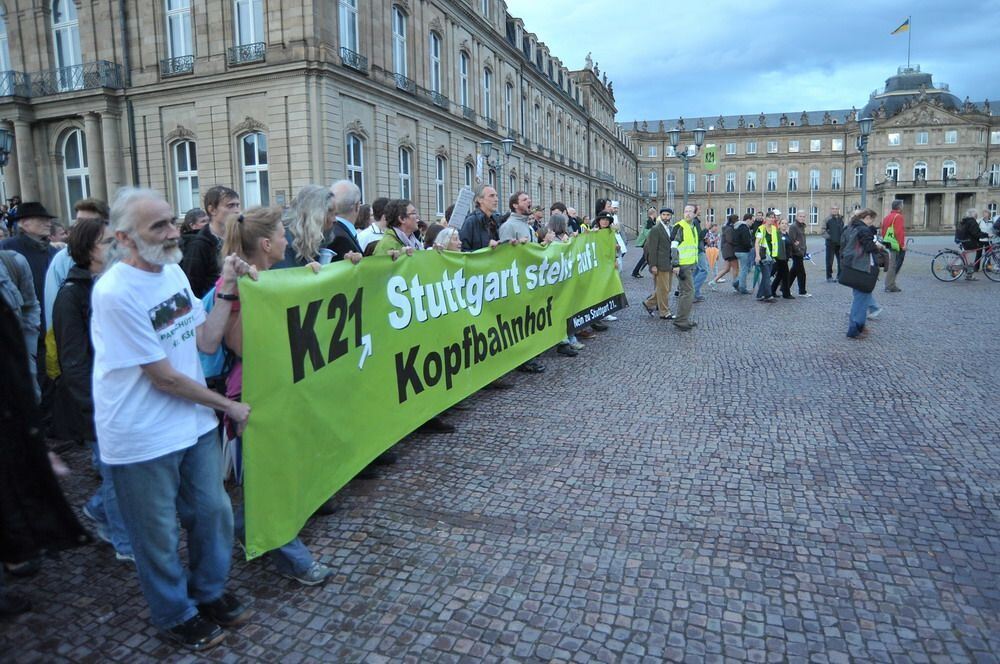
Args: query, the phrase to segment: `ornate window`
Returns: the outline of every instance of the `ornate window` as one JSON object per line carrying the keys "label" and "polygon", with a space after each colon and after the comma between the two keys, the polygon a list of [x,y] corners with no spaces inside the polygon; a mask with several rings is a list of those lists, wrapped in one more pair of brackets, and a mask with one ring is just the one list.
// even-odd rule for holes
{"label": "ornate window", "polygon": [[359,135],[352,133],[347,134],[346,151],[347,179],[354,183],[361,191],[361,200],[365,200],[364,179],[364,141]]}
{"label": "ornate window", "polygon": [[957,144],[958,140],[958,130],[946,130],[944,133],[944,140],[945,144]]}
{"label": "ornate window", "polygon": [[172,146],[172,152],[174,172],[174,182],[178,214],[182,215],[192,208],[199,207],[199,183],[196,146],[194,141],[179,141]]}
{"label": "ornate window", "polygon": [[831,171],[831,190],[836,191],[840,191],[843,187],[843,168],[832,168]]}
{"label": "ornate window", "polygon": [[777,185],[778,171],[774,170],[767,171],[766,188],[767,192],[775,192],[777,189]]}
{"label": "ornate window", "polygon": [[690,193],[694,193],[696,190],[697,176],[693,173],[689,173],[687,177],[687,181],[686,192]]}
{"label": "ornate window", "polygon": [[844,150],[844,138],[831,138],[831,151],[835,151],[835,152]]}
{"label": "ornate window", "polygon": [[[72,210],[75,203],[80,200],[90,196],[90,186],[89,169],[87,155],[87,142],[85,133],[79,129],[73,129],[67,133],[64,139],[62,149],[64,182],[66,194],[67,210]],[[69,4],[73,4],[71,0],[67,0]]]}
{"label": "ornate window", "polygon": [[885,170],[886,177],[894,181],[897,181],[899,176],[900,166],[898,162],[894,161],[891,161],[887,163]]}
{"label": "ornate window", "polygon": [[440,94],[442,89],[441,80],[441,38],[437,33],[431,32],[429,36],[430,77],[430,88],[432,91]]}
{"label": "ornate window", "polygon": [[892,132],[887,134],[887,144],[890,146],[897,146],[901,145],[901,134],[897,132]]}
{"label": "ornate window", "polygon": [[750,155],[751,154],[757,154],[757,141],[746,141],[746,154]]}
{"label": "ornate window", "polygon": [[798,184],[799,174],[797,169],[789,169],[788,174],[788,192],[794,192],[798,191]]}
{"label": "ornate window", "polygon": [[243,183],[243,194],[242,199],[246,207],[258,205],[265,206],[269,205],[269,183],[267,141],[265,134],[261,132],[252,132],[241,137],[241,163]]}
{"label": "ornate window", "polygon": [[822,148],[822,139],[810,139],[810,152],[820,152]]}
{"label": "ornate window", "polygon": [[52,4],[52,19],[53,43],[56,67],[60,70],[58,74],[60,89],[65,90],[78,89],[83,85],[83,77],[74,75],[73,71],[69,68],[82,64],[78,18],[76,6],[74,0],[55,0]]}
{"label": "ornate window", "polygon": [[778,152],[778,140],[769,140],[767,143],[767,154],[774,154]]}
{"label": "ornate window", "polygon": [[512,104],[513,92],[513,85],[508,82],[505,86],[505,96],[504,100],[505,118],[505,127],[509,130],[513,128]]}
{"label": "ornate window", "polygon": [[648,178],[649,184],[649,191],[651,196],[656,196],[658,193],[658,176],[656,171],[650,171]]}
{"label": "ornate window", "polygon": [[755,192],[757,184],[756,172],[753,170],[748,170],[746,176],[746,192]]}
{"label": "ornate window", "polygon": [[398,166],[399,186],[400,198],[412,200],[412,151],[408,148],[404,147],[400,147],[398,153],[399,161]]}
{"label": "ornate window", "polygon": [[716,182],[717,176],[714,174],[705,174],[706,192],[712,193],[716,193]]}
{"label": "ornate window", "polygon": [[819,221],[819,209],[817,205],[813,205],[810,209],[809,218],[809,225],[817,225]]}
{"label": "ornate window", "polygon": [[1000,163],[995,163],[990,166],[989,175],[989,186],[993,187],[1000,186]]}
{"label": "ornate window", "polygon": [[483,114],[486,119],[492,119],[492,101],[493,71],[486,66],[483,71]]}
{"label": "ornate window", "polygon": [[821,173],[819,169],[810,169],[810,190],[815,191],[819,190],[820,186]]}
{"label": "ornate window", "polygon": [[953,160],[944,160],[942,167],[942,180],[954,179],[956,177],[957,169],[957,163]]}
{"label": "ornate window", "polygon": [[668,171],[666,177],[666,191],[667,195],[673,197],[676,193],[676,177],[672,171]]}
{"label": "ornate window", "polygon": [[800,150],[800,140],[788,140],[788,153],[798,153]]}
{"label": "ornate window", "polygon": [[460,54],[459,63],[460,61],[459,82],[459,99],[462,106],[469,107],[469,85],[468,80],[469,74],[470,60],[468,54],[463,51]]}
{"label": "ornate window", "polygon": [[340,46],[354,52],[359,52],[358,33],[358,13],[357,0],[339,0],[338,14],[339,22],[339,34]]}
{"label": "ornate window", "polygon": [[913,171],[913,180],[927,180],[927,163],[923,161],[919,161],[914,164]]}
{"label": "ornate window", "polygon": [[235,35],[237,45],[246,45],[264,42],[264,23],[263,0],[234,0]]}
{"label": "ornate window", "polygon": [[397,6],[393,6],[392,11],[392,43],[393,69],[394,73],[404,76],[408,76],[407,39],[407,28],[406,17],[401,8]]}
{"label": "ornate window", "polygon": [[436,211],[438,215],[443,215],[446,208],[446,200],[447,196],[446,189],[447,161],[445,157],[438,155],[435,160],[435,182],[436,204]]}
{"label": "ornate window", "polygon": [[736,143],[730,142],[725,144],[725,155],[736,155]]}
{"label": "ornate window", "polygon": [[474,181],[474,168],[472,164],[467,162],[465,165],[465,186],[472,188]]}
{"label": "ornate window", "polygon": [[165,0],[166,20],[168,48],[168,57],[175,58],[193,55],[193,48],[191,24],[191,11],[190,0]]}
{"label": "ornate window", "polygon": [[856,189],[860,189],[862,188],[864,172],[861,166],[855,168],[854,187]]}
{"label": "ornate window", "polygon": [[726,174],[726,184],[725,191],[728,193],[736,193],[736,171],[728,171]]}
{"label": "ornate window", "polygon": [[915,145],[929,145],[929,131],[918,131],[916,134]]}

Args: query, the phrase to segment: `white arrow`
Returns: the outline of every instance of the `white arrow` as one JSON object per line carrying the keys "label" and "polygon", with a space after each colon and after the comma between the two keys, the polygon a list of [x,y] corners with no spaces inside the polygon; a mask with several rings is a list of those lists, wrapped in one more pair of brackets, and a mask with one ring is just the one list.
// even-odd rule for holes
{"label": "white arrow", "polygon": [[361,338],[362,346],[362,351],[358,365],[359,370],[363,369],[363,366],[366,360],[372,353],[372,342],[370,334],[366,334]]}

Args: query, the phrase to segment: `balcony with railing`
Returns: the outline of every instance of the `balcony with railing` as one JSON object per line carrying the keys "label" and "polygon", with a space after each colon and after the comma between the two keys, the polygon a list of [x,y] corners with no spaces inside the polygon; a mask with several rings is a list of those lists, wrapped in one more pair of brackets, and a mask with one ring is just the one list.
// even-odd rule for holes
{"label": "balcony with railing", "polygon": [[230,66],[235,66],[265,61],[266,44],[262,42],[255,43],[236,45],[227,49],[227,61]]}
{"label": "balcony with railing", "polygon": [[427,90],[427,96],[434,105],[444,109],[450,109],[450,102],[448,98],[440,93],[432,90]]}
{"label": "balcony with railing", "polygon": [[0,72],[0,97],[13,96],[30,97],[30,76],[22,72],[11,70]]}
{"label": "balcony with railing", "polygon": [[488,128],[493,132],[498,132],[498,125],[497,121],[491,118],[486,118],[486,123]]}
{"label": "balcony with railing", "polygon": [[194,55],[185,55],[172,58],[165,58],[160,61],[160,69],[161,77],[169,77],[191,73],[193,72],[194,59]]}
{"label": "balcony with railing", "polygon": [[476,117],[475,110],[467,106],[463,105],[461,107],[462,113],[465,118],[470,121],[475,121]]}
{"label": "balcony with railing", "polygon": [[368,59],[360,54],[345,47],[340,47],[340,58],[343,66],[353,69],[364,74],[368,74]]}
{"label": "balcony with railing", "polygon": [[30,96],[37,97],[76,91],[105,88],[124,89],[122,69],[118,64],[106,60],[88,63],[28,74],[24,76],[30,83]]}
{"label": "balcony with railing", "polygon": [[595,173],[596,177],[601,180],[606,182],[613,183],[614,181],[612,174],[603,171],[597,170]]}
{"label": "balcony with railing", "polygon": [[402,74],[396,73],[394,76],[395,84],[396,88],[407,92],[411,94],[416,94],[416,82]]}

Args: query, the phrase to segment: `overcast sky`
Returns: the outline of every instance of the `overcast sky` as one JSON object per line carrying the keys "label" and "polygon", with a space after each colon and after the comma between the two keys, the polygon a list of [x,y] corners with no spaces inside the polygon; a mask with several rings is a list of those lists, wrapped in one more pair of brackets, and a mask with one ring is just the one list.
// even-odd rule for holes
{"label": "overcast sky", "polygon": [[507,0],[510,14],[523,18],[528,31],[533,32],[571,69],[582,69],[588,51],[614,84],[619,122],[687,117],[842,109],[864,106],[870,94],[907,61],[907,34],[889,35],[911,14],[912,62],[933,75],[935,83],[947,82],[961,101],[968,95],[973,101],[1000,100],[1000,0],[927,0],[818,3],[807,0],[752,0],[745,2],[706,0],[687,2],[644,0]]}

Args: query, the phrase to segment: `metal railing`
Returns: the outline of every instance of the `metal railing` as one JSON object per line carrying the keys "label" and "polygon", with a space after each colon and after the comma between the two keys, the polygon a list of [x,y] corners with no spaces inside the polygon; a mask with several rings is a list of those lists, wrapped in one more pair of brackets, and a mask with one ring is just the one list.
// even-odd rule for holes
{"label": "metal railing", "polygon": [[879,181],[874,183],[873,187],[878,190],[889,189],[926,188],[961,187],[977,187],[987,183],[988,179],[968,178],[950,178],[930,180],[923,178],[908,181],[889,179]]}
{"label": "metal railing", "polygon": [[402,74],[396,73],[394,77],[396,88],[408,92],[412,94],[416,93],[416,82]]}
{"label": "metal railing", "polygon": [[194,59],[194,55],[185,55],[172,58],[165,58],[160,61],[160,72],[162,77],[168,77],[185,74],[193,72]]}
{"label": "metal railing", "polygon": [[433,104],[439,107],[446,109],[450,108],[450,103],[449,99],[445,96],[438,92],[432,91],[428,91],[428,96]]}
{"label": "metal railing", "polygon": [[24,77],[30,81],[30,96],[36,97],[75,91],[103,88],[116,89],[124,89],[121,66],[115,63],[106,61],[97,61],[88,63],[28,74]]}
{"label": "metal railing", "polygon": [[31,92],[30,85],[30,76],[22,72],[11,70],[0,72],[0,97],[15,96],[29,97]]}
{"label": "metal railing", "polygon": [[239,65],[265,61],[266,44],[262,42],[253,43],[233,46],[228,48],[227,52],[229,65]]}
{"label": "metal railing", "polygon": [[467,106],[463,105],[462,104],[461,108],[463,116],[468,120],[475,121],[476,117],[475,110]]}
{"label": "metal railing", "polygon": [[610,182],[614,182],[613,176],[609,173],[597,170],[599,171],[594,171],[597,178],[603,181]]}
{"label": "metal railing", "polygon": [[340,47],[340,57],[343,65],[365,74],[368,74],[368,59],[356,52],[345,47]]}
{"label": "metal railing", "polygon": [[496,132],[498,129],[498,125],[497,121],[487,117],[486,122],[487,126],[491,131]]}

